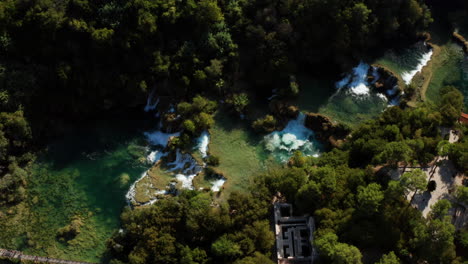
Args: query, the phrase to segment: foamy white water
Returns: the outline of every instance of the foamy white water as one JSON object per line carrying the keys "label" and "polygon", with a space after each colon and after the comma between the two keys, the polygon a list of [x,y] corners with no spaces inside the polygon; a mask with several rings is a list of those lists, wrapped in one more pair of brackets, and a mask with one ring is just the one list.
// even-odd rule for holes
{"label": "foamy white water", "polygon": [[137,183],[143,179],[147,175],[147,171],[145,171],[130,187],[128,192],[127,192],[125,196],[127,200],[131,202],[135,202],[135,197],[136,193],[135,188]]}
{"label": "foamy white water", "polygon": [[402,78],[407,86],[408,85],[409,85],[416,74],[421,71],[423,67],[427,65],[431,58],[433,53],[433,50],[431,49],[426,53],[425,53],[422,55],[416,68],[411,71],[402,73]]}
{"label": "foamy white water", "polygon": [[297,119],[289,121],[286,127],[281,131],[276,131],[269,134],[264,137],[266,148],[274,154],[276,154],[279,159],[286,162],[290,155],[296,150],[300,150],[306,155],[311,155],[319,153],[319,146],[318,142],[314,141],[313,137],[314,135],[313,131],[309,129],[304,126],[306,116],[302,113],[300,113],[297,118]]}
{"label": "foamy white water", "polygon": [[210,135],[209,135],[208,131],[203,131],[201,135],[197,139],[197,145],[196,147],[201,154],[204,159],[207,155],[208,147],[210,139]]}
{"label": "foamy white water", "polygon": [[225,178],[221,178],[217,180],[212,182],[212,185],[211,190],[214,192],[219,192],[222,187],[226,181],[226,179]]}
{"label": "foamy white water", "polygon": [[185,154],[181,153],[180,150],[177,150],[176,155],[176,160],[173,162],[167,164],[167,165],[173,167],[168,170],[175,172],[177,180],[182,183],[182,188],[187,189],[193,189],[193,178],[203,169],[190,154],[185,153]]}
{"label": "foamy white water", "polygon": [[377,96],[383,100],[384,101],[388,101],[387,97],[383,94],[381,93],[377,93]]}
{"label": "foamy white water", "polygon": [[147,161],[152,164],[153,164],[160,160],[162,156],[164,156],[167,154],[162,152],[163,151],[154,150],[149,153],[147,157]]}
{"label": "foamy white water", "polygon": [[145,132],[144,134],[152,145],[166,147],[170,138],[172,137],[176,137],[180,136],[180,132],[172,133],[165,133],[159,130],[157,130],[153,132]]}
{"label": "foamy white water", "polygon": [[[370,92],[369,84],[367,80],[367,75],[370,67],[367,63],[360,62],[358,66],[354,68],[350,74],[346,76],[341,80],[336,83],[336,87],[340,90],[345,87],[348,87],[348,91],[356,95],[368,95]],[[374,77],[378,77],[378,73],[374,70],[373,73]]]}

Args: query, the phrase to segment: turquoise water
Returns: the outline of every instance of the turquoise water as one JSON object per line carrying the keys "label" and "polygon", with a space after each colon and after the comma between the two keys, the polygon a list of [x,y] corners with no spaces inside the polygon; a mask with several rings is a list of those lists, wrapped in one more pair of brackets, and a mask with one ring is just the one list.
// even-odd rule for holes
{"label": "turquoise water", "polygon": [[[33,171],[29,184],[29,202],[31,206],[31,226],[25,238],[21,249],[29,253],[54,257],[76,260],[99,262],[104,254],[106,241],[119,226],[119,215],[126,204],[125,195],[129,187],[149,166],[146,162],[146,151],[143,133],[139,128],[143,128],[142,121],[130,121],[121,120],[113,122],[99,122],[83,127],[76,127],[62,139],[50,144],[48,150],[33,167]],[[80,233],[71,239],[64,239],[57,236],[57,230],[66,226],[76,219],[82,223]]]}

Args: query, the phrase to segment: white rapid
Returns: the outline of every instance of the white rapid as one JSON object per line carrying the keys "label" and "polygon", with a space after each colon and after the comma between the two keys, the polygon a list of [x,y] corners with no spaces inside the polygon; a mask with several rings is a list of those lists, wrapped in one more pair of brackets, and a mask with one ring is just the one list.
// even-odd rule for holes
{"label": "white rapid", "polygon": [[208,132],[209,131],[203,131],[201,135],[197,139],[197,145],[196,147],[204,159],[206,156],[207,158],[208,144],[209,146],[210,136]]}
{"label": "white rapid", "polygon": [[220,179],[213,181],[212,184],[211,190],[214,192],[219,192],[222,187],[226,181],[226,179],[224,178],[220,178]]}
{"label": "white rapid", "polygon": [[150,143],[155,146],[166,147],[171,137],[176,137],[180,135],[180,132],[172,133],[166,133],[159,130],[155,130],[157,131],[149,132],[145,132],[144,134],[147,138]]}
{"label": "white rapid", "polygon": [[194,158],[189,154],[185,153],[181,153],[180,150],[177,150],[176,155],[176,161],[166,164],[172,168],[168,169],[176,174],[176,178],[182,185],[180,186],[184,189],[193,189],[193,179],[203,168],[203,166],[200,166]]}
{"label": "white rapid", "polygon": [[[341,80],[335,83],[337,91],[330,99],[331,100],[337,97],[345,98],[352,96],[354,101],[361,104],[365,102],[374,103],[378,103],[377,101],[387,102],[388,106],[398,105],[400,97],[396,94],[400,91],[396,85],[393,89],[385,91],[386,94],[370,90],[373,84],[380,79],[378,68],[369,65],[361,61],[356,67],[352,69],[352,72],[347,75]],[[373,76],[372,81],[368,79],[369,74]]]}
{"label": "white rapid", "polygon": [[422,55],[419,60],[419,62],[416,67],[416,68],[410,71],[404,72],[402,74],[402,78],[407,86],[408,85],[409,85],[416,74],[421,71],[423,67],[427,65],[431,58],[433,53],[433,50],[431,49],[427,52],[422,54]]}
{"label": "white rapid", "polygon": [[[367,80],[368,72],[370,67],[367,63],[360,62],[357,67],[353,68],[352,72],[336,83],[336,87],[337,87],[339,91],[343,89],[341,88],[347,87],[349,92],[355,95],[362,96],[369,95],[370,91],[369,84]],[[378,73],[373,69],[373,73],[374,77],[378,77]]]}
{"label": "white rapid", "polygon": [[276,131],[269,134],[264,137],[266,148],[276,156],[280,161],[287,161],[288,159],[295,150],[300,150],[306,155],[312,155],[320,153],[320,144],[314,140],[314,132],[304,126],[306,116],[301,112],[296,119],[290,121],[282,131]]}

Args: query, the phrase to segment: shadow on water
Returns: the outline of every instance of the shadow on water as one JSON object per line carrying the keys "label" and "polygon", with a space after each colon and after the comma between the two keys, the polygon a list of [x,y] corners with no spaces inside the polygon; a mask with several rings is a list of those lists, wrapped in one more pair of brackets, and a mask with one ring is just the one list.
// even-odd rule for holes
{"label": "shadow on water", "polygon": [[[297,82],[299,83],[300,91],[300,95],[292,102],[295,104],[303,111],[314,112],[319,112],[319,109],[324,106],[328,103],[329,99],[336,91],[335,84],[332,79],[314,79],[304,74],[299,74],[297,78]],[[339,78],[337,75],[337,81]]]}

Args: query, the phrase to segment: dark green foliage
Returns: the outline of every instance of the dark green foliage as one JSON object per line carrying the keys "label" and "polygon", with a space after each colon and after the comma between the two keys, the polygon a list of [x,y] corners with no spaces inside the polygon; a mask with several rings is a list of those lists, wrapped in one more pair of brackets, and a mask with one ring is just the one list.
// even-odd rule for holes
{"label": "dark green foliage", "polygon": [[386,110],[377,120],[369,121],[359,126],[352,134],[351,140],[343,147],[349,151],[349,161],[351,166],[363,167],[370,163],[377,164],[387,164],[391,166],[396,166],[400,162],[407,165],[417,161],[420,163],[425,164],[433,160],[438,151],[437,144],[440,139],[439,132],[439,127],[442,123],[442,118],[440,113],[431,110],[425,106],[412,109],[403,110],[398,107],[393,107]]}
{"label": "dark green foliage", "polygon": [[235,93],[226,100],[227,103],[232,106],[232,107],[236,112],[241,114],[244,113],[244,112],[246,108],[249,104],[250,103],[248,95],[245,93]]}
{"label": "dark green foliage", "polygon": [[444,125],[453,126],[458,119],[464,107],[464,103],[463,94],[456,88],[452,86],[447,86],[442,88],[440,93],[442,100],[441,99],[440,110],[444,121]]}
{"label": "dark green foliage", "polygon": [[252,259],[262,259],[269,254],[274,242],[273,234],[270,229],[268,220],[261,220],[268,218],[268,210],[264,210],[266,201],[253,196],[233,193],[227,203],[215,204],[212,197],[207,193],[200,193],[193,191],[187,191],[179,196],[162,200],[149,207],[126,211],[122,215],[123,232],[115,234],[108,244],[115,259],[128,263],[151,263],[155,259],[159,263],[232,263],[236,261],[246,261],[237,263],[247,263]]}
{"label": "dark green foliage", "polygon": [[20,110],[12,113],[4,112],[0,113],[0,205],[7,203],[12,203],[21,201],[25,196],[25,190],[23,187],[26,181],[26,171],[24,170],[24,166],[33,159],[29,144],[31,143],[32,135],[31,130],[27,121],[23,116],[23,112]]}
{"label": "dark green foliage", "polygon": [[381,259],[375,264],[399,264],[401,263],[399,258],[397,257],[393,251],[385,255],[383,255]]}
{"label": "dark green foliage", "polygon": [[384,195],[379,184],[375,183],[372,183],[365,187],[361,186],[358,187],[357,201],[359,206],[359,209],[368,214],[371,214],[377,212],[379,208],[381,202],[384,198]]}
{"label": "dark green foliage", "polygon": [[448,154],[450,160],[454,161],[454,162],[459,169],[465,173],[468,173],[468,138],[466,135],[468,131],[468,127],[464,125],[459,142],[452,144],[447,145],[447,148],[444,148],[444,154]]}
{"label": "dark green foliage", "polygon": [[435,204],[431,206],[431,218],[436,219],[444,219],[448,214],[449,209],[452,207],[451,202],[445,199],[443,199],[438,201]]}
{"label": "dark green foliage", "polygon": [[199,95],[198,95],[193,98],[191,103],[187,102],[180,102],[177,106],[177,112],[180,116],[182,120],[181,127],[183,133],[179,137],[172,140],[169,147],[174,150],[177,148],[181,148],[185,149],[190,147],[193,138],[199,135],[203,131],[207,130],[214,124],[214,120],[213,115],[216,110],[217,106],[216,102],[208,99]]}
{"label": "dark green foliage", "polygon": [[267,115],[263,118],[260,118],[256,120],[252,123],[252,126],[254,130],[260,133],[270,133],[276,130],[277,121],[276,120],[273,115]]}

